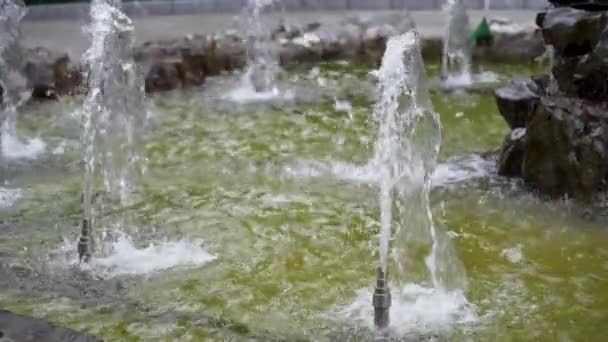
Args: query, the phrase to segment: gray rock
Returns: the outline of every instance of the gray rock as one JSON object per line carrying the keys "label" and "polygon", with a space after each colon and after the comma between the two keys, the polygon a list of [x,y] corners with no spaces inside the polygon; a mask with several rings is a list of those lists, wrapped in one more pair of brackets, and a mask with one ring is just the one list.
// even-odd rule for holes
{"label": "gray rock", "polygon": [[320,37],[322,48],[322,60],[330,60],[347,59],[352,60],[358,58],[362,49],[361,39],[362,31],[361,27],[353,24],[347,24],[336,30],[324,28],[315,32]]}
{"label": "gray rock", "polygon": [[57,326],[44,320],[31,318],[13,313],[5,310],[0,310],[0,341],[13,342],[38,342],[42,341],[49,342],[99,342],[103,340],[84,334],[68,329]]}
{"label": "gray rock", "polygon": [[524,145],[526,132],[526,128],[516,128],[507,135],[499,154],[498,165],[498,173],[503,176],[510,177],[522,177],[522,167],[524,155]]}
{"label": "gray rock", "polygon": [[571,87],[564,86],[573,90],[579,97],[597,101],[608,101],[608,27],[604,32],[600,40],[591,53],[584,56],[579,60],[575,62],[571,75]]}
{"label": "gray rock", "polygon": [[294,38],[294,39],[282,42],[279,53],[280,64],[284,65],[296,63],[303,63],[318,62],[323,59],[323,45],[321,39],[317,33],[305,33],[304,35]]}
{"label": "gray rock", "polygon": [[597,192],[606,190],[608,171],[608,112],[605,105],[598,105],[577,99],[560,97],[550,98],[541,98],[535,114],[528,123],[524,147],[524,157],[522,171],[526,182],[543,193],[556,197],[567,195],[583,200],[590,200]]}
{"label": "gray rock", "polygon": [[538,83],[530,79],[513,83],[507,86],[500,88],[495,91],[495,96],[498,108],[500,113],[508,124],[511,129],[520,128],[525,128],[529,119],[535,112],[543,90],[539,87]]}
{"label": "gray rock", "polygon": [[549,9],[541,22],[542,28],[542,33],[546,44],[553,45],[556,50],[561,56],[570,57],[581,56],[591,52],[595,47],[599,41],[600,37],[608,22],[608,17],[606,12],[591,12],[565,7],[560,7]]}

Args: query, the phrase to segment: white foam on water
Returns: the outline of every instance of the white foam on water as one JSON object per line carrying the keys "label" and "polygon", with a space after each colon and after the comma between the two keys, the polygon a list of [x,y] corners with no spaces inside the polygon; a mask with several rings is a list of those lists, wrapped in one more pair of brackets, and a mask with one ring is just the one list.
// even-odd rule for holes
{"label": "white foam on water", "polygon": [[284,101],[288,101],[293,99],[294,95],[292,91],[282,91],[275,87],[270,90],[260,92],[255,90],[253,85],[247,76],[244,76],[238,86],[226,94],[222,98],[229,101],[241,104],[268,102],[279,100]]}
{"label": "white foam on water", "polygon": [[[123,234],[112,244],[108,255],[103,257],[93,257],[88,264],[82,263],[81,267],[104,277],[112,277],[122,275],[140,275],[151,274],[178,267],[191,267],[200,266],[216,259],[216,256],[209,253],[202,247],[203,240],[190,241],[190,240],[163,241],[159,243],[150,244],[143,248],[138,248],[129,236]],[[76,251],[77,243],[73,241],[66,241],[59,253],[66,257],[67,266],[78,265],[78,259]]]}
{"label": "white foam on water", "polygon": [[0,187],[0,208],[9,207],[13,205],[22,195],[22,191],[19,189],[12,189],[8,188]]}
{"label": "white foam on water", "polygon": [[65,153],[66,143],[67,142],[63,141],[55,147],[52,151],[51,153],[54,155],[62,155]]}
{"label": "white foam on water", "polygon": [[481,157],[481,156],[474,154],[461,159],[456,160],[449,162],[439,163],[436,167],[432,176],[432,182],[433,186],[443,186],[473,179],[486,177],[490,175],[494,167],[494,163]]}
{"label": "white foam on water", "polygon": [[[358,183],[375,184],[378,182],[378,173],[372,162],[361,166],[346,162],[330,160],[326,161],[302,160],[284,167],[284,171],[287,176],[295,178],[303,177],[312,178],[328,175],[335,177],[339,179]],[[445,186],[473,179],[486,177],[491,174],[494,164],[493,162],[482,158],[481,156],[475,154],[456,160],[440,163],[436,167],[432,175],[432,184],[434,187]]]}
{"label": "white foam on water", "polygon": [[31,139],[24,143],[20,141],[14,136],[10,134],[2,134],[2,155],[9,159],[34,159],[45,150],[46,144],[39,138],[35,138]]}
{"label": "white foam on water", "polygon": [[504,249],[501,253],[502,256],[506,258],[512,263],[520,263],[523,259],[522,247],[521,245],[517,245],[517,246],[510,248]]}
{"label": "white foam on water", "polygon": [[347,100],[339,100],[336,98],[335,97],[334,108],[337,112],[341,112],[350,113],[352,110],[352,104]]}
{"label": "white foam on water", "polygon": [[[390,310],[390,319],[389,332],[394,335],[402,336],[423,334],[431,334],[445,331],[456,326],[471,324],[478,321],[477,308],[466,300],[462,290],[455,290],[451,291],[425,287],[418,284],[408,284],[399,289],[392,286],[392,304]],[[374,329],[372,299],[373,289],[366,288],[358,291],[353,303],[339,310],[340,314],[348,320],[370,329]]]}

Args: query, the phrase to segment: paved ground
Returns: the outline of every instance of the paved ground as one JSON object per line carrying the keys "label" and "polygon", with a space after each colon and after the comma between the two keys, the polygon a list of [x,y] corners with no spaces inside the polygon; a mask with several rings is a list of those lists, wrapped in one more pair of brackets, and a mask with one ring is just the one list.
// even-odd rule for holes
{"label": "paved ground", "polygon": [[[139,42],[164,39],[179,38],[191,33],[207,33],[235,27],[235,18],[233,14],[201,14],[199,15],[171,16],[159,16],[138,18],[134,20],[136,27],[136,35]],[[23,21],[22,29],[25,46],[43,46],[56,50],[68,52],[72,58],[78,59],[90,43],[82,28],[85,22],[74,20],[58,20],[56,21]],[[376,11],[372,12],[350,11],[328,12],[293,12],[286,15],[287,20],[296,23],[306,23],[316,21],[322,22],[326,25],[337,25],[345,16],[357,14],[368,15],[392,13],[388,11]],[[411,13],[421,34],[427,36],[443,35],[445,19],[443,13],[438,11],[416,11]],[[518,24],[533,25],[536,11],[490,11],[488,16],[507,18]],[[470,11],[469,14],[472,24],[477,24],[484,15],[485,11]],[[277,21],[276,17],[270,20]]]}

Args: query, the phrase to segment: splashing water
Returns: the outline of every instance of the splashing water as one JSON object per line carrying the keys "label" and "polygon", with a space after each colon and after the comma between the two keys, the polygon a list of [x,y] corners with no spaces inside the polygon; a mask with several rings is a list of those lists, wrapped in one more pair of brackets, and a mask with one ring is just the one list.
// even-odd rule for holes
{"label": "splashing water", "polygon": [[457,79],[458,83],[467,84],[472,84],[471,67],[471,57],[472,53],[469,41],[470,32],[468,15],[464,4],[462,0],[447,0],[444,8],[447,18],[447,23],[445,31],[442,61],[442,76],[448,83],[450,79]]}
{"label": "splashing water", "polygon": [[1,99],[0,114],[0,158],[33,158],[45,149],[45,144],[38,138],[23,144],[17,137],[17,130],[18,108],[29,99],[29,95],[26,79],[21,75],[22,59],[21,48],[19,42],[20,34],[19,25],[26,12],[25,4],[20,0],[0,0],[0,95]]}
{"label": "splashing water", "polygon": [[236,89],[231,92],[228,97],[238,102],[249,102],[266,101],[278,97],[282,95],[276,85],[276,76],[280,70],[278,54],[278,48],[272,37],[272,33],[269,27],[264,23],[263,18],[264,14],[274,11],[279,4],[279,0],[247,0],[244,7],[239,20],[246,44],[247,51],[248,65],[247,69],[243,75],[239,84]]}
{"label": "splashing water", "polygon": [[98,176],[111,201],[117,202],[123,207],[131,204],[133,181],[143,170],[143,158],[139,148],[146,117],[143,100],[143,82],[131,56],[131,52],[134,28],[130,19],[120,11],[120,1],[102,0],[93,0],[90,13],[92,21],[87,30],[91,37],[91,46],[83,55],[84,64],[88,66],[88,80],[89,92],[81,110],[82,116],[82,157],[84,166],[83,189],[83,219],[94,224],[96,218],[102,216],[103,208],[94,208],[93,195]]}
{"label": "splashing water", "polygon": [[[94,273],[107,278],[124,275],[145,275],[175,268],[194,267],[201,266],[216,259],[214,255],[209,254],[203,247],[203,240],[190,241],[186,240],[167,240],[154,244],[149,244],[139,249],[131,236],[124,234],[119,234],[116,240],[109,244],[107,255],[92,259],[85,267]],[[78,259],[73,241],[66,241],[62,247],[52,255],[51,265],[57,266],[61,268],[78,264]]]}
{"label": "splashing water", "polygon": [[5,188],[0,186],[0,208],[3,208],[12,206],[22,195],[22,191],[19,189],[15,189]]}
{"label": "splashing water", "polygon": [[420,51],[420,38],[414,30],[405,34],[389,39],[381,67],[377,73],[379,81],[379,98],[374,109],[374,116],[378,126],[378,134],[371,163],[377,171],[379,177],[381,234],[380,239],[380,266],[386,271],[388,262],[389,242],[393,230],[395,235],[393,255],[397,265],[397,276],[411,275],[421,270],[414,270],[418,252],[425,250],[427,255],[425,264],[434,288],[443,288],[449,285],[463,286],[463,272],[457,259],[451,255],[449,245],[433,223],[429,200],[432,176],[439,150],[441,138],[441,124],[438,116],[433,110],[429,95],[424,65]]}
{"label": "splashing water", "polygon": [[[408,284],[400,288],[393,298],[393,304],[390,309],[391,323],[389,330],[392,334],[411,338],[412,341],[437,341],[442,339],[429,339],[424,336],[445,332],[455,325],[465,325],[477,323],[478,319],[475,306],[469,303],[461,290],[449,291],[425,287],[418,284]],[[371,330],[375,329],[370,318],[373,314],[373,309],[368,301],[372,294],[370,289],[362,289],[357,292],[355,302],[341,309],[339,314]]]}

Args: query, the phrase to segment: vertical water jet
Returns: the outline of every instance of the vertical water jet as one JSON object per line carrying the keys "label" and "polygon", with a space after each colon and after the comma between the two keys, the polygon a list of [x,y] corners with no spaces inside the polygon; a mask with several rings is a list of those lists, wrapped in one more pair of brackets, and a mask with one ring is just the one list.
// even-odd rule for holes
{"label": "vertical water jet", "polygon": [[[391,303],[391,294],[388,281],[389,249],[391,249],[397,272],[390,272],[398,277],[411,278],[424,273],[434,289],[446,289],[450,282],[462,275],[459,263],[450,255],[447,241],[434,225],[430,205],[431,176],[435,167],[441,141],[441,124],[438,114],[434,112],[430,99],[418,32],[412,30],[402,35],[393,37],[388,40],[381,66],[377,72],[379,96],[374,109],[374,118],[377,125],[377,135],[371,162],[378,175],[380,218],[379,265],[377,271],[377,282],[373,296],[374,318],[375,325],[382,330],[390,324],[388,314]],[[418,261],[422,252],[425,257],[422,270],[414,261]]]}
{"label": "vertical water jet", "polygon": [[0,161],[10,158],[33,157],[44,149],[45,145],[38,138],[25,143],[21,142],[17,135],[18,108],[29,99],[31,94],[26,79],[22,74],[23,60],[22,50],[20,44],[20,23],[27,11],[24,2],[20,0],[0,0]]}
{"label": "vertical water jet", "polygon": [[83,215],[78,249],[81,260],[87,261],[93,253],[93,235],[97,222],[103,214],[103,208],[98,208],[93,201],[96,185],[100,177],[107,198],[123,207],[129,205],[134,180],[142,171],[143,157],[139,148],[145,122],[143,81],[132,58],[132,51],[134,27],[129,17],[121,12],[121,0],[93,0],[90,11],[91,21],[88,31],[91,36],[91,45],[82,58],[87,68],[88,94],[81,110],[82,116],[82,133],[81,137],[83,172]]}
{"label": "vertical water jet", "polygon": [[463,0],[447,0],[443,10],[446,13],[447,21],[443,43],[442,66],[441,74],[442,78],[455,77],[462,78],[464,82],[471,83],[471,67],[472,53],[470,41],[470,31],[468,14]]}
{"label": "vertical water jet", "polygon": [[264,15],[273,11],[280,1],[277,0],[247,0],[242,12],[240,20],[242,32],[245,36],[247,51],[248,65],[247,70],[242,81],[247,85],[251,87],[257,92],[276,92],[276,76],[279,71],[278,52],[276,44],[272,38],[272,32],[267,23],[264,23]]}

